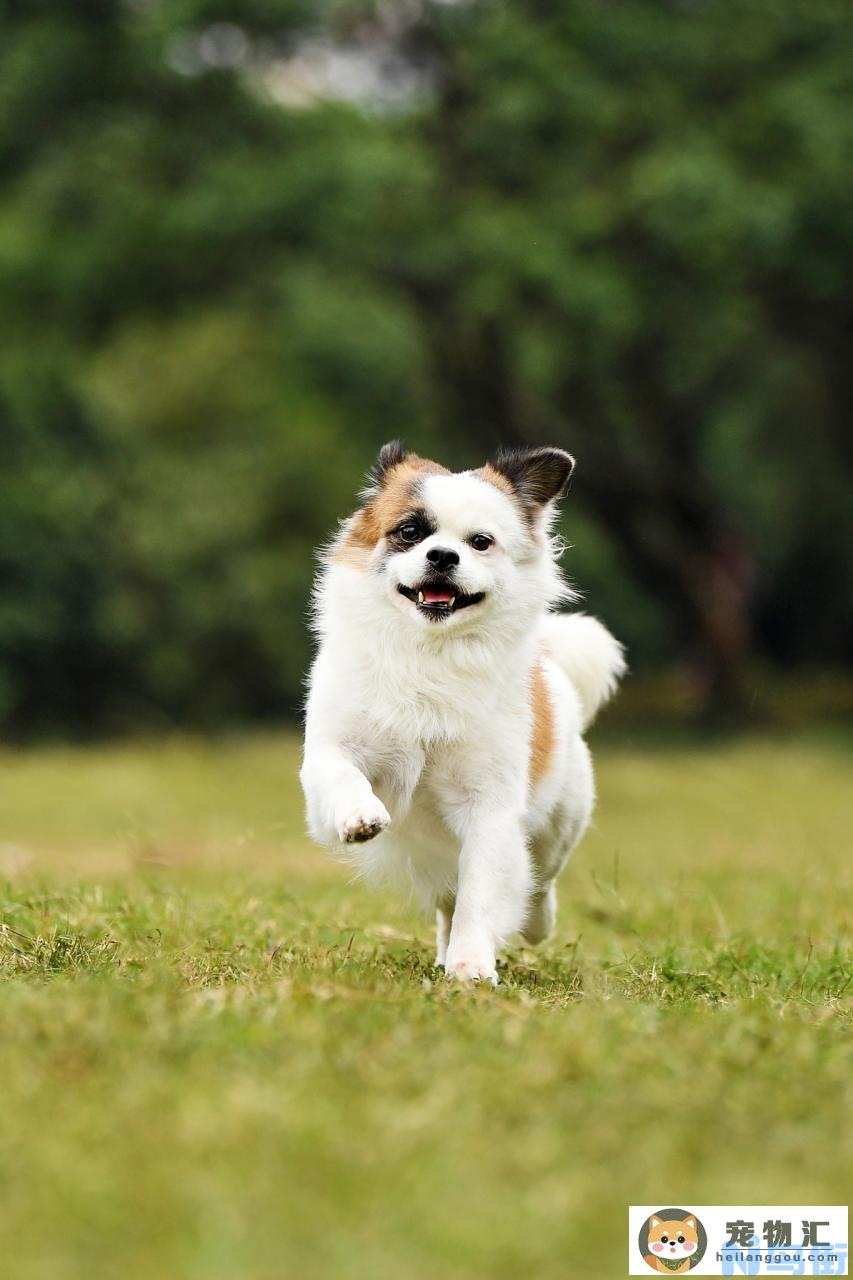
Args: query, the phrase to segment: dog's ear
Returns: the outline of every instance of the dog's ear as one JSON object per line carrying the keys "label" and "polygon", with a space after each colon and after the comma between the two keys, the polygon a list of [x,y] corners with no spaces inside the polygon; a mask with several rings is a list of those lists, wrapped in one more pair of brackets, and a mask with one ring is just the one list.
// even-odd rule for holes
{"label": "dog's ear", "polygon": [[690,1228],[695,1230],[695,1221],[692,1217],[685,1220],[685,1225]]}
{"label": "dog's ear", "polygon": [[563,496],[575,465],[573,457],[562,449],[551,447],[524,449],[501,450],[489,465],[509,481],[528,514],[535,515],[548,503]]}
{"label": "dog's ear", "polygon": [[407,451],[398,439],[383,445],[371,470],[369,476],[370,483],[377,488],[381,486],[388,472],[403,461],[409,456]]}
{"label": "dog's ear", "polygon": [[649,1229],[653,1229],[661,1225],[661,1220],[654,1216],[649,1220]]}

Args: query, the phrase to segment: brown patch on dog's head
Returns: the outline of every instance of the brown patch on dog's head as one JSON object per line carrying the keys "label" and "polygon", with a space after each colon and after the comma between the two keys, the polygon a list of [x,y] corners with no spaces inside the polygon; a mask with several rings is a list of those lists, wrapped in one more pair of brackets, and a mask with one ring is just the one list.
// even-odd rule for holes
{"label": "brown patch on dog's head", "polygon": [[364,569],[368,558],[382,538],[391,530],[417,505],[419,484],[428,475],[451,474],[446,468],[435,462],[406,451],[398,440],[383,446],[368,477],[368,486],[365,492],[366,502],[346,523],[332,553],[332,560]]}
{"label": "brown patch on dog's head", "polygon": [[509,478],[500,471],[490,462],[484,465],[477,473],[481,478],[487,481],[510,497],[514,497],[515,491]]}
{"label": "brown patch on dog's head", "polygon": [[530,525],[534,525],[546,506],[564,495],[575,464],[572,456],[562,449],[546,447],[500,451],[478,474],[517,501]]}

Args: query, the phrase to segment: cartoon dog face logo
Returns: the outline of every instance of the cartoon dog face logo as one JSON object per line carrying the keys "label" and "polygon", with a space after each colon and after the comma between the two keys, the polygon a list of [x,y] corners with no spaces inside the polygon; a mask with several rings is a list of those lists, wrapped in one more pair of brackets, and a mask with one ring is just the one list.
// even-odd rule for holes
{"label": "cartoon dog face logo", "polygon": [[645,1260],[651,1269],[663,1273],[686,1273],[699,1260],[704,1252],[704,1243],[700,1249],[700,1231],[705,1234],[695,1216],[685,1213],[683,1217],[672,1216],[676,1211],[669,1210],[650,1217],[642,1234],[647,1236],[644,1249],[641,1239],[641,1245]]}

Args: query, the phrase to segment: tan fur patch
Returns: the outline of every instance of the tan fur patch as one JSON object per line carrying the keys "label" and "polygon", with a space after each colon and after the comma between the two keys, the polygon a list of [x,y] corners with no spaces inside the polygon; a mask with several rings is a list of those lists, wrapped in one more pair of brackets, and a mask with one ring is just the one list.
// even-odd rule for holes
{"label": "tan fur patch", "polygon": [[480,477],[500,490],[511,497],[515,498],[515,491],[513,486],[508,478],[489,463],[487,463],[475,473]]}
{"label": "tan fur patch", "polygon": [[442,465],[414,454],[410,454],[385,474],[378,491],[350,520],[343,536],[335,546],[331,557],[334,561],[362,568],[379,541],[412,507],[418,482],[427,475],[452,474]]}
{"label": "tan fur patch", "polygon": [[511,499],[523,521],[537,543],[542,543],[542,531],[531,518],[529,512],[525,510],[523,503],[519,500],[519,496],[509,478],[489,463],[473,473],[495,487]]}
{"label": "tan fur patch", "polygon": [[554,711],[541,662],[537,661],[532,671],[531,684],[531,697],[533,716],[533,732],[531,748],[530,779],[531,785],[535,786],[547,772],[551,762],[556,742]]}

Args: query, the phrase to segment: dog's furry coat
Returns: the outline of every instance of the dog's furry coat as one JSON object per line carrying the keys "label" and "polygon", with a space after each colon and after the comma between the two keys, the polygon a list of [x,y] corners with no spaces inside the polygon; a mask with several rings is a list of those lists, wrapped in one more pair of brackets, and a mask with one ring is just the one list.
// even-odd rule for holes
{"label": "dog's furry coat", "polygon": [[323,556],[315,596],[319,652],[311,673],[302,774],[310,832],[321,843],[355,851],[363,873],[411,889],[437,912],[437,962],[456,978],[496,980],[496,951],[518,930],[532,944],[545,938],[554,924],[556,877],[589,822],[595,797],[590,755],[581,735],[625,669],[621,646],[595,618],[551,612],[555,605],[572,598],[559,573],[549,527],[554,501],[562,495],[574,463],[561,449],[543,449],[501,455],[481,470],[454,474],[393,444],[382,449],[362,505]]}

